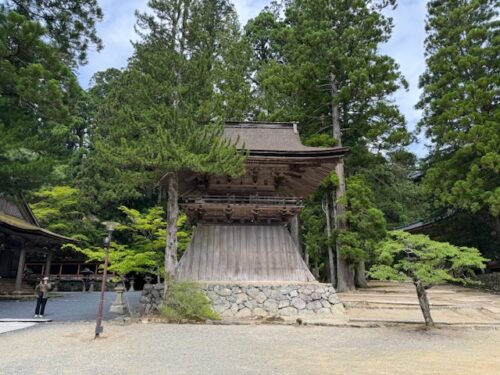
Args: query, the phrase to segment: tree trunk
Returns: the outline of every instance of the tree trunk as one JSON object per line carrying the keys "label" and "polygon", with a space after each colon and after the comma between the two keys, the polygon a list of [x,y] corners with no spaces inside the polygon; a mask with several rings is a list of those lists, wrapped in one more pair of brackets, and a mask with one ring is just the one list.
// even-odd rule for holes
{"label": "tree trunk", "polygon": [[365,263],[366,262],[362,261],[357,265],[355,275],[355,283],[356,287],[362,288],[366,288],[368,286],[366,278],[365,265]]}
{"label": "tree trunk", "polygon": [[426,326],[428,327],[432,327],[435,325],[431,316],[430,307],[428,299],[426,290],[422,284],[420,280],[418,280],[414,279],[413,282],[416,288],[416,290],[421,310],[423,314]]}
{"label": "tree trunk", "polygon": [[325,194],[323,198],[323,207],[322,207],[326,217],[326,232],[328,239],[328,244],[327,248],[328,252],[329,277],[330,282],[335,288],[336,284],[336,268],[334,263],[334,259],[332,247],[330,242],[332,233],[331,230],[331,223],[330,219],[331,215],[330,211],[329,194]]}
{"label": "tree trunk", "polygon": [[177,174],[173,173],[168,177],[168,190],[167,213],[167,227],[165,257],[165,294],[167,289],[167,282],[174,279],[177,265],[177,221],[179,212],[178,201],[178,179]]}
{"label": "tree trunk", "polygon": [[[349,263],[340,253],[340,245],[337,239],[336,244],[337,272],[337,291],[342,292],[353,290],[355,289],[354,276],[355,274]],[[336,226],[338,234],[347,228],[347,224],[345,218],[346,208],[344,203],[340,202],[341,198],[345,196],[346,192],[345,184],[344,163],[343,159],[340,159],[336,167],[336,172],[339,181],[339,185],[336,190],[336,204],[337,224]],[[332,130],[333,136],[337,141],[338,146],[342,146],[342,136],[340,124],[338,103],[335,100],[338,90],[335,76],[332,72],[330,78],[332,101]]]}

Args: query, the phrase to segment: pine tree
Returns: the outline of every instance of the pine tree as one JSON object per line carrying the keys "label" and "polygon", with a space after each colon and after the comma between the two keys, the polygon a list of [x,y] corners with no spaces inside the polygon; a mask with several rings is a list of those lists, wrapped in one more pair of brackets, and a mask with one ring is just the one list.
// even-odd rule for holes
{"label": "pine tree", "polygon": [[222,121],[227,116],[242,117],[244,105],[239,102],[243,95],[230,95],[233,89],[245,92],[244,77],[240,77],[231,63],[236,57],[241,41],[235,10],[227,1],[217,0],[196,1],[176,0],[151,0],[149,4],[152,14],[138,14],[138,28],[143,39],[134,45],[135,51],[126,69],[113,81],[99,109],[92,141],[101,165],[107,165],[107,170],[117,170],[115,184],[131,194],[141,195],[163,177],[168,189],[167,220],[167,242],[165,254],[165,273],[167,278],[174,277],[177,260],[177,247],[178,191],[179,173],[184,170],[220,175],[237,175],[243,172],[245,155],[238,152],[234,145],[223,139]]}
{"label": "pine tree", "polygon": [[468,247],[457,247],[445,242],[439,242],[431,240],[426,235],[414,235],[400,231],[394,231],[389,233],[388,237],[377,245],[376,254],[376,263],[370,270],[371,276],[377,279],[405,281],[409,279],[414,284],[423,316],[427,327],[432,327],[434,323],[430,311],[430,306],[427,295],[427,290],[435,285],[446,282],[451,282],[467,284],[475,281],[474,271],[484,269],[486,259],[482,257],[477,249]]}
{"label": "pine tree", "polygon": [[49,39],[51,45],[59,50],[59,56],[69,65],[74,66],[79,63],[83,64],[87,62],[87,52],[92,43],[98,51],[103,47],[101,39],[98,37],[95,26],[97,22],[101,20],[103,16],[102,10],[98,5],[97,0],[6,0],[4,4],[0,5],[0,11],[14,11],[22,15],[27,19],[39,23],[46,31],[46,38]]}
{"label": "pine tree", "polygon": [[497,0],[441,0],[428,2],[428,15],[426,24],[427,38],[425,42],[427,68],[420,81],[423,93],[417,107],[423,109],[423,117],[419,125],[433,142],[424,183],[425,190],[434,200],[435,207],[463,210],[472,214],[489,212],[499,231],[500,197],[500,155],[499,151],[500,137],[500,114],[498,88],[500,84],[500,41]]}

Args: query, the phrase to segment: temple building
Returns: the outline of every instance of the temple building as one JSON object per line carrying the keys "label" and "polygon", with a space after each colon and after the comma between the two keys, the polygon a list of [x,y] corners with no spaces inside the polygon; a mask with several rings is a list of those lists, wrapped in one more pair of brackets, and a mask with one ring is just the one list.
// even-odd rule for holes
{"label": "temple building", "polygon": [[297,242],[292,237],[286,225],[303,209],[302,200],[313,192],[332,171],[348,149],[341,147],[325,148],[305,146],[301,143],[296,124],[290,123],[226,123],[223,135],[248,151],[245,174],[238,178],[225,177],[186,172],[180,177],[179,188],[182,208],[196,227],[191,243],[178,264],[176,277],[181,280],[240,282],[315,282],[314,277],[307,267],[298,248]]}
{"label": "temple building", "polygon": [[[49,276],[51,272],[53,255],[59,249],[62,244],[75,241],[73,239],[51,232],[41,227],[28,205],[20,195],[8,196],[0,194],[0,293],[23,293],[33,293],[31,287],[26,284],[27,273]],[[44,262],[38,262],[40,270],[29,269],[26,264],[29,256],[35,254],[44,259]]]}

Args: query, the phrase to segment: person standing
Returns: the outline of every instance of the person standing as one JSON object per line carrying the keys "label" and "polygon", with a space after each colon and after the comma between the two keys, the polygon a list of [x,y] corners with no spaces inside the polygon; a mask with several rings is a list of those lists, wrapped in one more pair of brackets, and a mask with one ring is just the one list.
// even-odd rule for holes
{"label": "person standing", "polygon": [[46,304],[47,302],[49,290],[53,287],[51,285],[49,282],[49,277],[44,277],[40,282],[35,289],[36,293],[37,301],[34,318],[43,318]]}

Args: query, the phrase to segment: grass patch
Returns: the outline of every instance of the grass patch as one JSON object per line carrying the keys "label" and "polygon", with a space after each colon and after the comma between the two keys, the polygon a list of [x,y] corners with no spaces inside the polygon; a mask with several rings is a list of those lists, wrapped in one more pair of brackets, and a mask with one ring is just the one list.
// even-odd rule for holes
{"label": "grass patch", "polygon": [[178,322],[185,319],[189,320],[204,321],[208,319],[214,320],[218,320],[221,318],[212,310],[210,301],[203,293],[199,284],[192,282],[182,281],[180,282],[175,282],[169,285],[166,298],[162,309],[162,313],[169,321]]}

